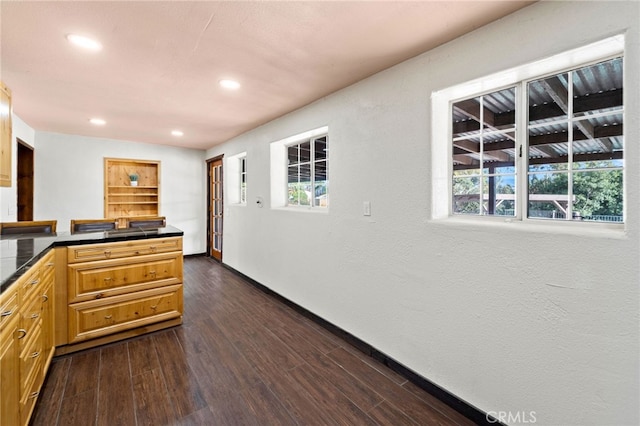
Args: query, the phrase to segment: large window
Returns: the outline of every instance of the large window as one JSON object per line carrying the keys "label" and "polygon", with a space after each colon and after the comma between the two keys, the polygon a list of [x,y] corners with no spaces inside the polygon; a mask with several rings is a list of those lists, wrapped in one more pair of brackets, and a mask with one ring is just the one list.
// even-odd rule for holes
{"label": "large window", "polygon": [[293,206],[324,207],[328,207],[328,135],[323,135],[287,146],[287,175],[288,205]]}
{"label": "large window", "polygon": [[457,214],[601,222],[623,222],[623,58],[616,57],[562,72],[521,81],[509,87],[452,102],[451,162],[452,166],[452,213]]}

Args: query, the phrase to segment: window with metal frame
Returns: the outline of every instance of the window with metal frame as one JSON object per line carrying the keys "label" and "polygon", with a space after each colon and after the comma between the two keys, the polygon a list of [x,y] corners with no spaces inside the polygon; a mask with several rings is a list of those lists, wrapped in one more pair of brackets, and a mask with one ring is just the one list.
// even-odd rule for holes
{"label": "window with metal frame", "polygon": [[459,214],[540,219],[623,223],[623,151],[623,58],[619,56],[550,75],[537,76],[503,89],[451,102],[452,214]]}
{"label": "window with metal frame", "polygon": [[329,203],[328,194],[328,136],[326,134],[286,146],[287,158],[287,206],[328,207]]}

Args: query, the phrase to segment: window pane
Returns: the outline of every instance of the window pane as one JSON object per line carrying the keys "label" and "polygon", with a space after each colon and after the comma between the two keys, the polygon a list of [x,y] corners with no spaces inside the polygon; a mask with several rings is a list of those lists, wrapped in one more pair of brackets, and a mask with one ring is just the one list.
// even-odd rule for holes
{"label": "window pane", "polygon": [[572,76],[573,80],[573,111],[576,117],[592,115],[598,113],[621,110],[623,101],[622,91],[623,83],[623,62],[622,58],[617,58],[612,60],[600,63],[574,71]]}
{"label": "window pane", "polygon": [[568,86],[568,73],[563,73],[548,78],[535,81],[528,84],[529,123],[533,124],[567,119],[569,101]]}
{"label": "window pane", "polygon": [[574,141],[572,145],[573,151],[573,167],[577,169],[611,167],[622,167],[623,149],[622,114],[614,114],[610,115],[576,121],[574,124]]}
{"label": "window pane", "polygon": [[483,167],[486,173],[498,173],[509,168],[510,172],[514,172],[515,162],[515,141],[514,132],[493,132],[482,136],[483,153],[482,157],[483,161]]}
{"label": "window pane", "polygon": [[292,145],[294,146],[289,146],[287,150],[288,152],[288,164],[290,165],[294,165],[299,163],[299,158],[298,154],[299,150],[299,145]]}
{"label": "window pane", "polygon": [[315,154],[315,160],[319,160],[326,159],[327,155],[328,145],[326,136],[324,136],[324,137],[316,139],[314,144]]}
{"label": "window pane", "polygon": [[573,182],[574,204],[573,208],[574,214],[574,219],[581,220],[604,222],[623,222],[623,198],[622,193],[623,181],[622,170],[600,170],[598,171],[576,172],[573,176]]}
{"label": "window pane", "polygon": [[470,135],[476,133],[480,130],[480,97],[478,97],[457,102],[452,105],[453,135],[454,138],[465,135]]}
{"label": "window pane", "polygon": [[453,212],[457,214],[480,214],[480,177],[464,177],[462,178],[454,178],[453,183]]}
{"label": "window pane", "polygon": [[308,162],[311,160],[311,142],[306,142],[301,144],[300,145],[300,161],[301,163]]}
{"label": "window pane", "polygon": [[482,214],[487,215],[515,216],[515,191],[516,193],[515,175],[505,175],[501,176],[488,176],[483,178],[483,209]]}
{"label": "window pane", "polygon": [[243,175],[246,171],[246,158],[241,158],[241,173],[243,173]]}
{"label": "window pane", "polygon": [[566,219],[569,198],[568,191],[568,173],[536,173],[529,176],[528,189],[529,196],[528,209],[528,217],[533,218],[541,218]]}

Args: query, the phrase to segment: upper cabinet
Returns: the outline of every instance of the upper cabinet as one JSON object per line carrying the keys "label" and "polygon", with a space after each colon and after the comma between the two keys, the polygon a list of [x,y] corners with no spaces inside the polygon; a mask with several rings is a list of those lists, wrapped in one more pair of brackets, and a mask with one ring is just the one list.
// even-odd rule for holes
{"label": "upper cabinet", "polygon": [[0,187],[11,187],[11,174],[12,138],[11,104],[11,91],[0,81],[0,123],[1,127],[0,140]]}
{"label": "upper cabinet", "polygon": [[104,212],[105,218],[120,219],[119,227],[126,227],[126,219],[139,216],[160,216],[160,162],[158,161],[112,158],[104,158]]}

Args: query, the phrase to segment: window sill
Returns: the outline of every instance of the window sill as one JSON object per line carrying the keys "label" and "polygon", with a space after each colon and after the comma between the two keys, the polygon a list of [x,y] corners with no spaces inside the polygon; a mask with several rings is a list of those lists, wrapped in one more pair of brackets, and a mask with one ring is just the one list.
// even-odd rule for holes
{"label": "window sill", "polygon": [[328,214],[329,209],[322,207],[313,207],[291,206],[280,206],[278,207],[271,207],[272,210],[284,211],[304,213],[323,214]]}
{"label": "window sill", "polygon": [[429,224],[464,228],[468,227],[500,229],[508,229],[520,232],[527,232],[543,234],[558,234],[578,236],[582,237],[601,238],[625,240],[628,236],[624,224],[598,223],[570,222],[553,221],[533,219],[527,219],[521,220],[513,218],[481,217],[450,216],[445,218],[431,219]]}

